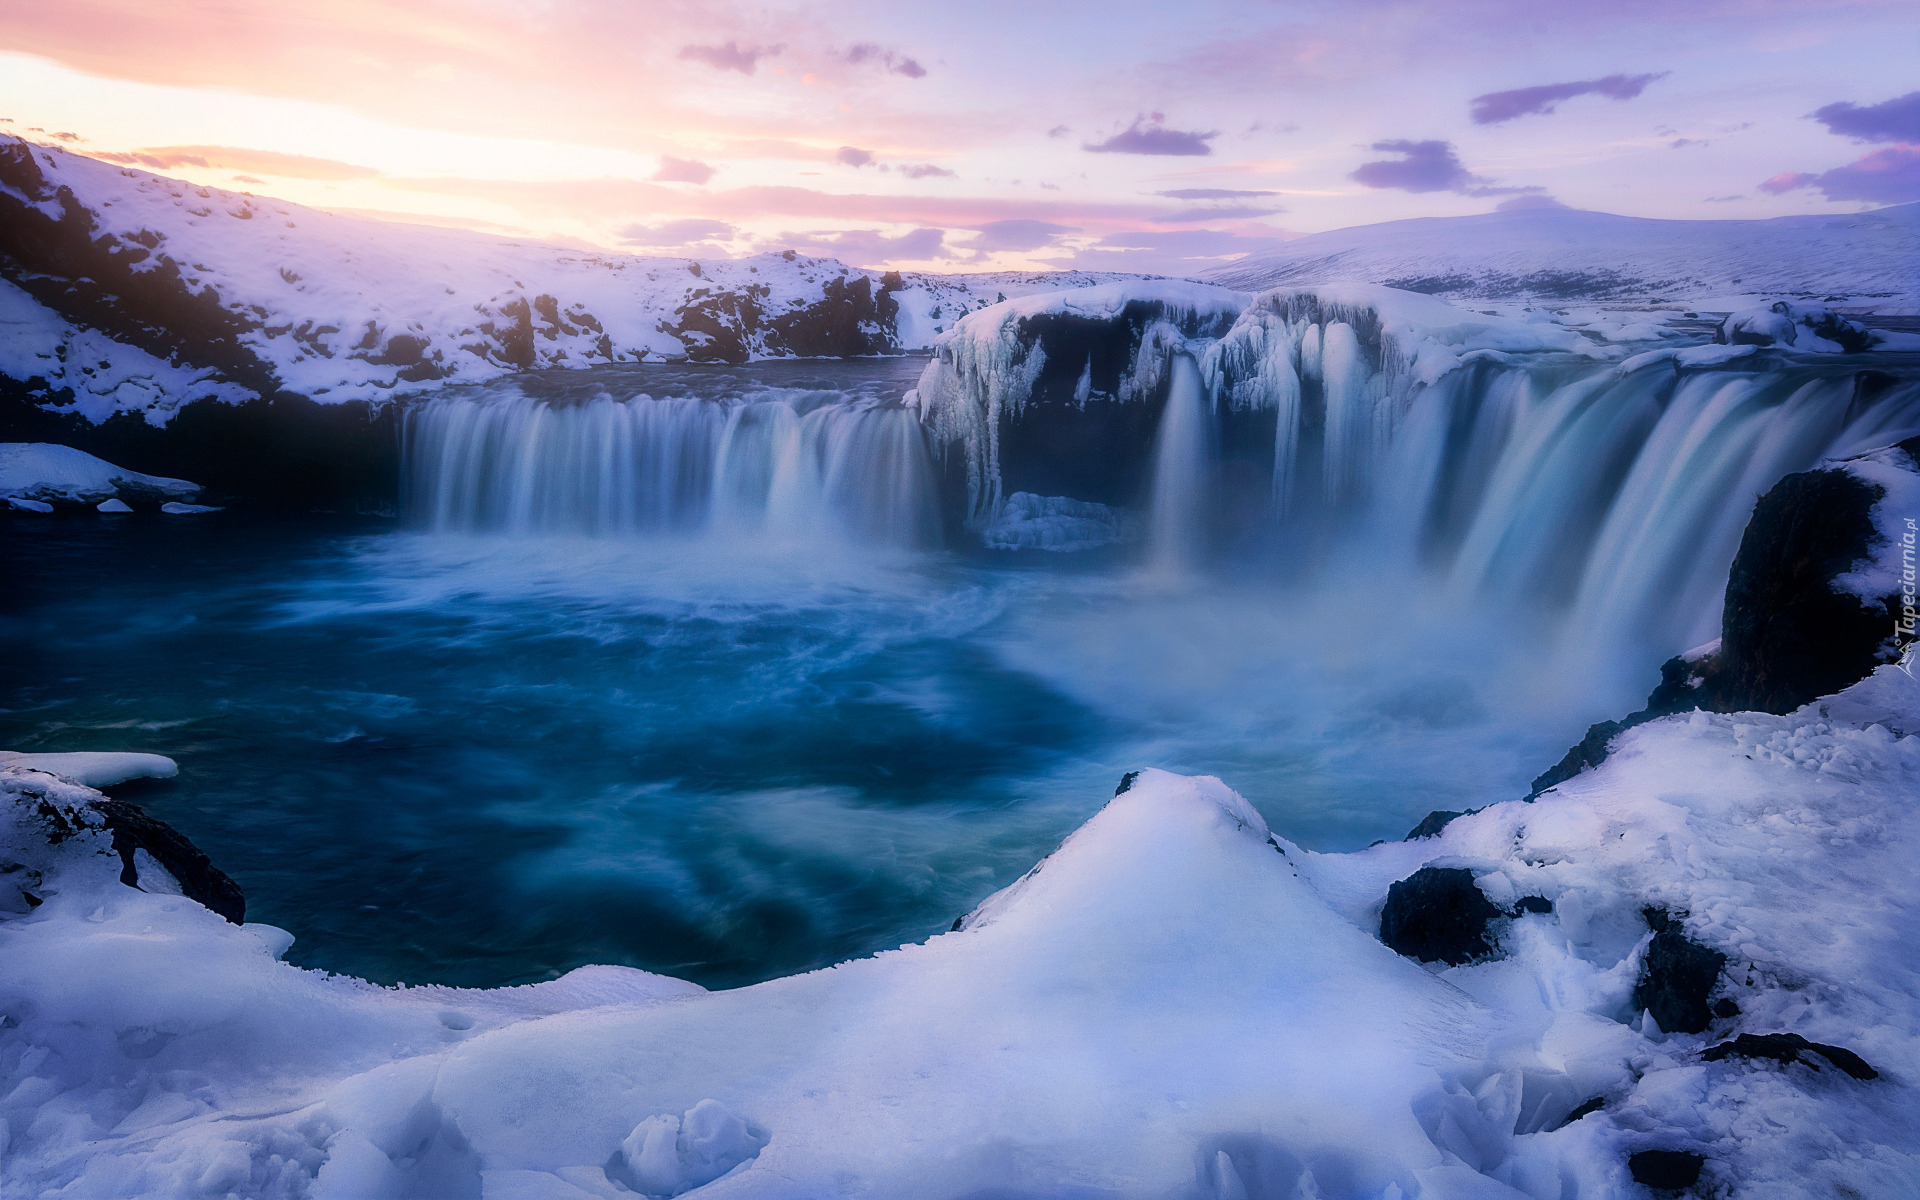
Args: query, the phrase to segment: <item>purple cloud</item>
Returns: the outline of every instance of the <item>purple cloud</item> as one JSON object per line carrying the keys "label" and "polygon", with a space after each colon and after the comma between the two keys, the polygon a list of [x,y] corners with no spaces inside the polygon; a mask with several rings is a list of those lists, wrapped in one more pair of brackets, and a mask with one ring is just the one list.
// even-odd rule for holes
{"label": "purple cloud", "polygon": [[1061,235],[1075,231],[1077,227],[1062,225],[1040,220],[1015,218],[995,221],[969,227],[978,235],[964,248],[981,251],[1031,251],[1051,244]]}
{"label": "purple cloud", "polygon": [[1920,143],[1920,90],[1876,105],[1859,106],[1849,102],[1837,102],[1818,109],[1810,116],[1826,125],[1831,132],[1862,142]]}
{"label": "purple cloud", "polygon": [[909,179],[934,178],[940,177],[951,178],[956,176],[954,171],[929,163],[905,164],[899,167],[899,171]]}
{"label": "purple cloud", "polygon": [[1830,201],[1862,201],[1881,204],[1897,204],[1920,200],[1920,146],[1896,145],[1877,150],[1852,163],[1816,175],[1788,172],[1777,175],[1759,184],[1760,190],[1776,195],[1806,187],[1817,188]]}
{"label": "purple cloud", "polygon": [[677,56],[682,60],[701,62],[718,70],[731,70],[746,74],[754,74],[759,58],[779,54],[784,47],[780,45],[743,47],[731,40],[721,45],[689,45],[682,47]]}
{"label": "purple cloud", "polygon": [[1189,201],[1250,198],[1274,195],[1279,193],[1265,190],[1242,190],[1211,188],[1185,188],[1157,192],[1158,196]]}
{"label": "purple cloud", "polygon": [[649,178],[656,182],[680,182],[702,185],[708,182],[716,172],[716,167],[696,160],[662,156],[658,170]]}
{"label": "purple cloud", "polygon": [[1503,186],[1467,170],[1459,159],[1451,143],[1445,141],[1396,139],[1372,143],[1370,150],[1401,155],[1400,159],[1386,159],[1363,163],[1349,177],[1369,188],[1394,188],[1416,193],[1450,191],[1471,197],[1514,196],[1541,193],[1545,189],[1538,186]]}
{"label": "purple cloud", "polygon": [[721,221],[691,218],[666,222],[656,225],[635,224],[619,231],[618,235],[624,244],[646,247],[679,247],[702,241],[731,240],[737,232],[734,226]]}
{"label": "purple cloud", "polygon": [[1464,168],[1450,142],[1438,140],[1416,141],[1403,138],[1372,143],[1370,149],[1377,152],[1402,155],[1399,159],[1380,160],[1364,163],[1350,174],[1352,179],[1370,188],[1393,188],[1419,193],[1442,191],[1460,191],[1486,182]]}
{"label": "purple cloud", "polygon": [[1265,207],[1246,205],[1234,206],[1202,207],[1182,210],[1169,214],[1150,218],[1155,224],[1178,224],[1199,222],[1211,220],[1226,220],[1258,217],[1282,212],[1286,210],[1276,206]]}
{"label": "purple cloud", "polygon": [[1162,117],[1157,113],[1149,117],[1138,117],[1128,128],[1102,142],[1083,144],[1082,149],[1089,152],[1176,156],[1204,156],[1213,153],[1207,142],[1218,135],[1218,131],[1200,132],[1171,129],[1164,126]]}
{"label": "purple cloud", "polygon": [[1809,186],[1815,182],[1816,176],[1807,173],[1783,172],[1757,184],[1759,190],[1775,195]]}
{"label": "purple cloud", "polygon": [[850,146],[842,146],[835,152],[834,160],[840,164],[858,168],[870,165],[874,162],[874,155],[870,151]]}
{"label": "purple cloud", "polygon": [[944,244],[945,230],[923,226],[897,236],[887,236],[874,229],[807,233],[784,233],[777,240],[778,244],[828,254],[855,266],[869,266],[896,260],[915,261],[954,257]]}
{"label": "purple cloud", "polygon": [[1471,101],[1470,115],[1475,124],[1496,124],[1526,115],[1552,113],[1560,101],[1587,94],[1598,94],[1617,100],[1628,100],[1639,96],[1648,84],[1665,76],[1666,72],[1634,75],[1616,74],[1593,80],[1541,85],[1481,95]]}
{"label": "purple cloud", "polygon": [[869,61],[882,64],[888,72],[916,79],[924,77],[927,73],[926,69],[914,59],[872,43],[862,43],[851,46],[844,56],[848,62],[857,65]]}

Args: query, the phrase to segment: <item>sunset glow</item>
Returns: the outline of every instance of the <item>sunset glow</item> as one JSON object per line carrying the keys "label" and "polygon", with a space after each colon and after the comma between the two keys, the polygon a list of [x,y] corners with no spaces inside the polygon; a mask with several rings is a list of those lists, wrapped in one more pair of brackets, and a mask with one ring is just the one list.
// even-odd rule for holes
{"label": "sunset glow", "polygon": [[666,254],[726,256],[793,247],[861,265],[945,269],[1077,267],[1191,272],[1295,234],[1382,220],[1485,211],[1500,203],[1550,203],[1654,217],[1750,217],[1853,209],[1903,198],[1811,183],[1878,152],[1874,177],[1910,187],[1912,147],[1863,145],[1808,115],[1837,101],[1871,107],[1906,91],[1920,22],[1909,5],[1873,1],[1820,8],[1760,3],[1560,9],[1510,3],[1459,10],[1383,4],[942,6],[551,3],[139,4],[8,4],[0,69],[0,128],[162,173],[332,209]]}

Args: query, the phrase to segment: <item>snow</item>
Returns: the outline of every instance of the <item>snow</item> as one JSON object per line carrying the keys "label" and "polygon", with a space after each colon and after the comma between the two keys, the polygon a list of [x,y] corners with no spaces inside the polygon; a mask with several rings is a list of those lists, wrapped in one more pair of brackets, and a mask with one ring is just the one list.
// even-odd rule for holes
{"label": "snow", "polygon": [[204,398],[236,403],[253,395],[251,390],[223,381],[213,369],[179,366],[93,330],[75,327],[10,282],[0,278],[0,375],[25,383],[39,379],[42,391],[50,393],[70,388],[72,395],[57,410],[77,413],[96,423],[118,411],[140,412],[150,424],[163,425],[182,404]]}
{"label": "snow", "polygon": [[1867,558],[1853,564],[1851,570],[1835,579],[1834,588],[1857,595],[1876,608],[1888,597],[1900,595],[1907,612],[1906,636],[1912,639],[1916,584],[1916,541],[1920,539],[1920,465],[1904,448],[1887,447],[1835,464],[1861,480],[1882,489],[1882,498],[1875,503],[1870,514],[1878,539]]}
{"label": "snow", "polygon": [[1616,374],[1622,376],[1661,362],[1670,362],[1683,367],[1699,367],[1716,365],[1749,356],[1759,350],[1759,346],[1754,344],[1728,345],[1716,344],[1684,347],[1672,347],[1643,352],[1624,359],[1616,367]]}
{"label": "snow", "polygon": [[178,774],[177,764],[167,757],[155,754],[125,752],[27,753],[0,751],[0,765],[21,770],[46,772],[63,776],[91,788],[104,788],[138,778],[172,778]]}
{"label": "snow", "polygon": [[208,513],[222,511],[222,507],[201,505],[170,501],[162,504],[159,509],[164,513],[178,515],[188,515]]}
{"label": "snow", "polygon": [[[1439,836],[1347,854],[1306,853],[1270,831],[1258,810],[1218,780],[1148,770],[1020,881],[983,901],[955,932],[832,968],[718,994],[621,968],[585,968],[550,984],[493,991],[375,987],[278,962],[284,934],[229,924],[164,888],[130,889],[83,808],[92,793],[56,778],[0,768],[0,845],[39,905],[0,903],[0,1061],[9,1190],[42,1195],[482,1195],[490,1197],[667,1195],[702,1185],[714,1197],[1043,1195],[1609,1198],[1632,1193],[1625,1158],[1649,1147],[1704,1153],[1711,1185],[1750,1197],[1901,1196],[1920,1165],[1920,964],[1907,929],[1920,892],[1911,861],[1920,844],[1920,686],[1890,666],[1843,693],[1786,716],[1691,713],[1635,727],[1604,764],[1525,804],[1512,800],[1451,822]],[[1394,955],[1374,935],[1387,886],[1427,864],[1467,867],[1496,904],[1543,896],[1554,908],[1497,922],[1502,957],[1454,968]],[[1742,1010],[1701,1035],[1662,1033],[1630,1001],[1649,933],[1641,908],[1665,906],[1692,938],[1731,956],[1724,991]],[[1698,1054],[1737,1032],[1793,1032],[1860,1053],[1880,1080]],[[51,809],[81,828],[54,847],[40,824]],[[1606,1108],[1563,1125],[1573,1108],[1598,1095]]]}
{"label": "snow", "polygon": [[124,490],[136,493],[190,498],[198,494],[200,486],[186,481],[147,475],[121,468],[75,448],[49,443],[0,443],[0,497],[45,501],[54,500],[96,504]]}
{"label": "snow", "polygon": [[1413,219],[1308,235],[1217,269],[1207,276],[1215,282],[1251,290],[1349,279],[1473,299],[1630,303],[1645,307],[1719,309],[1744,307],[1758,297],[1833,300],[1870,311],[1911,314],[1920,303],[1920,205],[1911,204],[1859,213],[1719,221],[1658,220],[1568,209],[1531,209],[1458,217]]}

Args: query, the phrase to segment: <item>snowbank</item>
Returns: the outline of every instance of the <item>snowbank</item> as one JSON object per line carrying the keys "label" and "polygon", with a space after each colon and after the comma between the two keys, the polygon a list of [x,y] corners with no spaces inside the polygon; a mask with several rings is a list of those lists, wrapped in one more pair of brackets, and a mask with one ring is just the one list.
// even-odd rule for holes
{"label": "snowbank", "polygon": [[[1920,685],[1890,666],[1839,695],[1785,716],[1688,714],[1630,730],[1607,762],[1528,803],[1506,802],[1452,822],[1438,836],[1346,854],[1310,854],[1271,834],[1257,810],[1217,780],[1145,771],[1028,875],[925,944],[721,994],[634,971],[587,968],[549,984],[487,992],[375,987],[279,963],[284,933],[226,923],[148,876],[128,888],[77,783],[0,768],[0,846],[13,869],[0,886],[1,1111],[11,1132],[5,1181],[23,1194],[581,1197],[670,1194],[703,1183],[713,1197],[1049,1195],[1610,1198],[1634,1193],[1628,1161],[1649,1149],[1701,1157],[1707,1183],[1748,1196],[1901,1196],[1920,1166],[1920,965],[1906,927],[1919,901]],[[1376,937],[1389,887],[1427,865],[1463,871],[1500,916],[1487,929],[1496,956],[1451,967],[1396,955]],[[1671,937],[1724,957],[1708,1029],[1664,1033],[1638,1004],[1656,936],[1643,910],[1659,911]],[[1858,1054],[1878,1078],[1715,1051],[1738,1033],[1789,1033]]]}
{"label": "snowbank", "polygon": [[0,766],[23,771],[37,771],[64,776],[90,788],[103,788],[141,778],[174,778],[178,773],[177,764],[171,759],[158,754],[123,752],[26,753],[0,751]]}
{"label": "snowbank", "polygon": [[192,500],[201,490],[198,484],[126,470],[75,448],[47,443],[0,443],[0,499],[21,499],[47,506],[40,511],[50,511],[53,504],[98,505],[105,501],[134,499],[142,502]]}

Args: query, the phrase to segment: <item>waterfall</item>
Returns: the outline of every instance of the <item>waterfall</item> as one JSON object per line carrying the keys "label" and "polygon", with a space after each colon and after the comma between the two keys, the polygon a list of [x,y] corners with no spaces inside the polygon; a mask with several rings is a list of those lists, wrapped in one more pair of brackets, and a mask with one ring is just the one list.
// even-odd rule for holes
{"label": "waterfall", "polygon": [[405,427],[409,506],[416,521],[437,532],[500,532],[513,535],[683,533],[913,547],[938,542],[939,520],[924,435],[914,414],[896,406],[844,399],[808,407],[798,395],[724,402],[696,398],[600,397],[580,403],[549,402],[508,386],[435,398],[410,413]]}
{"label": "waterfall", "polygon": [[1193,358],[1183,352],[1173,356],[1168,394],[1157,432],[1148,513],[1148,547],[1150,564],[1156,572],[1181,573],[1198,565],[1204,557],[1206,535],[1207,481],[1210,466],[1208,412],[1198,366]]}

